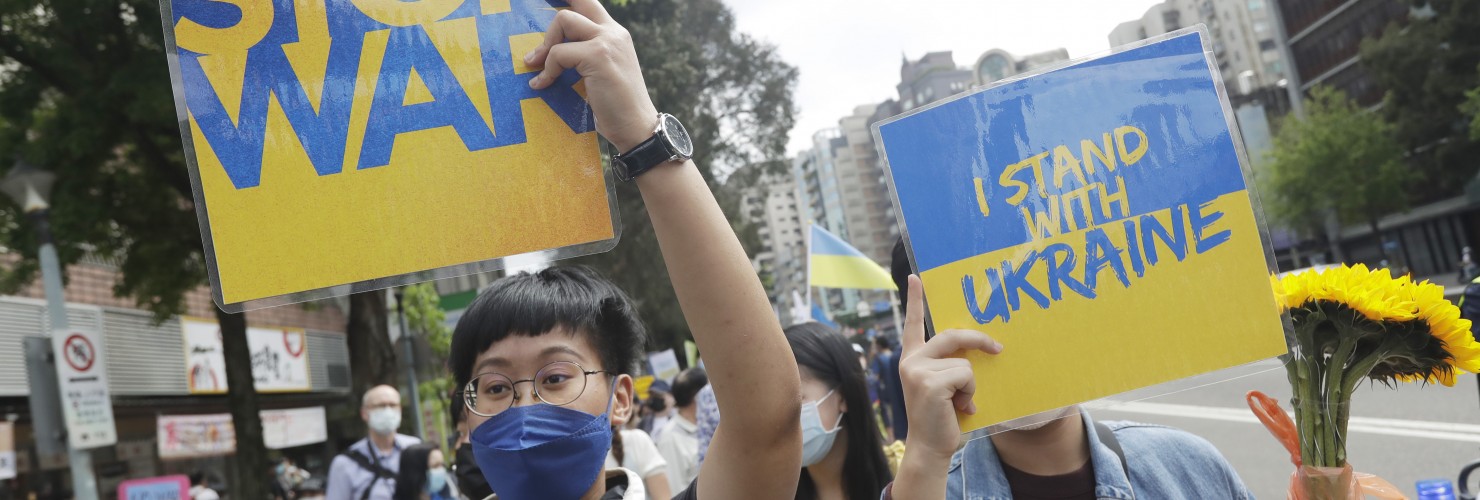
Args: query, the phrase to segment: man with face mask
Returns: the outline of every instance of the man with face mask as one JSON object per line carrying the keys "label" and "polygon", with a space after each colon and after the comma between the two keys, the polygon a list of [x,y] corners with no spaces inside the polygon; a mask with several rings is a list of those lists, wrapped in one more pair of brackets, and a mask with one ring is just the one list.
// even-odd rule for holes
{"label": "man with face mask", "polygon": [[905,327],[899,372],[912,429],[906,441],[906,452],[894,482],[885,492],[885,499],[945,498],[1052,499],[1120,500],[1178,498],[1252,499],[1234,470],[1209,442],[1192,434],[1172,428],[1129,422],[1094,422],[1089,413],[1075,406],[1006,422],[990,428],[991,436],[973,440],[961,447],[956,412],[974,413],[977,409],[970,398],[978,388],[970,363],[952,354],[972,349],[995,355],[1003,351],[1003,345],[982,332],[963,330],[944,331],[927,341],[923,286],[911,272],[902,239],[894,249],[893,274],[901,294],[905,296]]}
{"label": "man with face mask", "polygon": [[400,426],[402,413],[400,394],[396,388],[384,384],[367,390],[362,399],[361,417],[367,424],[369,435],[353,444],[343,453],[335,457],[330,469],[325,497],[329,500],[351,500],[390,499],[395,489],[395,478],[399,469],[401,451],[410,446],[421,442],[418,438],[396,433]]}

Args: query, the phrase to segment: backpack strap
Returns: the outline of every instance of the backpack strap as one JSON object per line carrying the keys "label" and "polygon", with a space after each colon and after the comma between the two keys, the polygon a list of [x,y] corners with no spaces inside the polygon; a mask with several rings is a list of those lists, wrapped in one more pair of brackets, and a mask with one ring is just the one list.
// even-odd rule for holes
{"label": "backpack strap", "polygon": [[1118,459],[1129,482],[1130,475],[1127,461],[1123,450],[1113,430],[1107,425],[1097,420],[1094,424],[1099,441],[1106,446],[1111,449]]}
{"label": "backpack strap", "polygon": [[357,450],[351,449],[342,454],[373,475],[372,481],[367,485],[359,500],[368,500],[371,492],[380,479],[386,479],[392,480],[397,476],[387,470],[377,462]]}

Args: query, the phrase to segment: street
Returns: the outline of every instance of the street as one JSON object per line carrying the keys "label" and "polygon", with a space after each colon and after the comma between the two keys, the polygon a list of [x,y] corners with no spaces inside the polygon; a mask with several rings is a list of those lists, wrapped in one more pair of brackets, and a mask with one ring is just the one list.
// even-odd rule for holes
{"label": "street", "polygon": [[[1480,458],[1480,404],[1474,375],[1462,375],[1455,387],[1403,385],[1391,389],[1380,384],[1367,384],[1354,395],[1347,454],[1356,471],[1374,474],[1390,481],[1411,498],[1415,496],[1415,481],[1440,477],[1455,481],[1461,466]],[[1206,438],[1227,457],[1256,498],[1283,499],[1293,467],[1285,450],[1254,417],[1245,403],[1245,392],[1257,389],[1279,400],[1282,407],[1289,411],[1290,388],[1283,369],[1272,360],[1255,364],[1261,371],[1244,377],[1161,396],[1136,400],[1147,395],[1167,391],[1166,385],[1115,398],[1107,407],[1091,409],[1101,419],[1147,422],[1180,428]],[[1172,388],[1191,387],[1230,376],[1228,371],[1195,378],[1201,382],[1171,384]]]}

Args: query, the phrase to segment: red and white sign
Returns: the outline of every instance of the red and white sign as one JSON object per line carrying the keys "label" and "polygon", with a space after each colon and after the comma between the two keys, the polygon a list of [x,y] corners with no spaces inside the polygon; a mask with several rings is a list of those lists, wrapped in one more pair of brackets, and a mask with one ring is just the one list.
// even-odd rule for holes
{"label": "red and white sign", "polygon": [[[306,348],[307,338],[304,329],[287,328],[248,327],[247,336],[255,387],[258,392],[306,392],[311,389]],[[221,394],[227,391],[223,345],[219,326],[216,322],[192,318],[181,318],[184,337],[188,386],[191,394]]]}
{"label": "red and white sign", "polygon": [[102,336],[99,332],[85,329],[69,328],[52,331],[52,343],[54,354],[58,360],[56,366],[67,432],[71,446],[76,449],[89,449],[113,445],[117,441],[115,425],[108,386]]}
{"label": "red and white sign", "polygon": [[[230,413],[217,414],[173,415],[157,417],[157,429],[159,458],[165,460],[216,456],[233,454],[236,450],[234,427]],[[260,411],[264,443],[268,449],[284,449],[327,441],[326,413],[323,406],[314,407]]]}

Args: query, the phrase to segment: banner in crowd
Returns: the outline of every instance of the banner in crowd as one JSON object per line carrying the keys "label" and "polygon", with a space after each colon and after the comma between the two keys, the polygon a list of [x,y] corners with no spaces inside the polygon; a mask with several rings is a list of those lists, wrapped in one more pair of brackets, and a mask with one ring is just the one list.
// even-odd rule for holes
{"label": "banner in crowd", "polygon": [[[157,420],[157,429],[159,458],[163,460],[227,455],[235,452],[235,434],[231,416],[228,412],[219,414],[175,415],[160,416]],[[275,410],[263,410],[259,412],[263,428],[263,439],[267,449],[282,449],[323,442],[328,439],[324,406],[316,407]]]}
{"label": "banner in crowd", "polygon": [[296,2],[259,0],[163,0],[171,77],[216,303],[231,312],[501,268],[507,257],[554,249],[557,258],[607,250],[616,244],[617,222],[610,182],[604,171],[593,120],[578,73],[569,69],[545,90],[533,90],[528,83],[540,71],[524,64],[522,57],[539,44],[562,3],[557,0]]}
{"label": "banner in crowd", "polygon": [[[308,367],[307,341],[306,332],[298,328],[250,327],[246,330],[256,391],[260,393],[279,392],[305,392],[311,389]],[[180,320],[184,337],[188,385],[191,394],[224,394],[228,388],[220,327],[216,322],[182,316]]]}
{"label": "banner in crowd", "polygon": [[902,217],[913,264],[923,281],[935,331],[970,329],[989,333],[1006,347],[1000,356],[969,352],[977,379],[976,416],[961,416],[964,431],[1148,386],[1284,354],[1283,323],[1270,284],[1273,266],[1226,99],[1203,30],[1186,30],[1156,41],[947,100],[882,123],[875,128]]}
{"label": "banner in crowd", "polygon": [[672,381],[681,371],[675,352],[672,348],[661,351],[653,352],[648,353],[651,372],[655,375],[656,379],[671,383]]}

